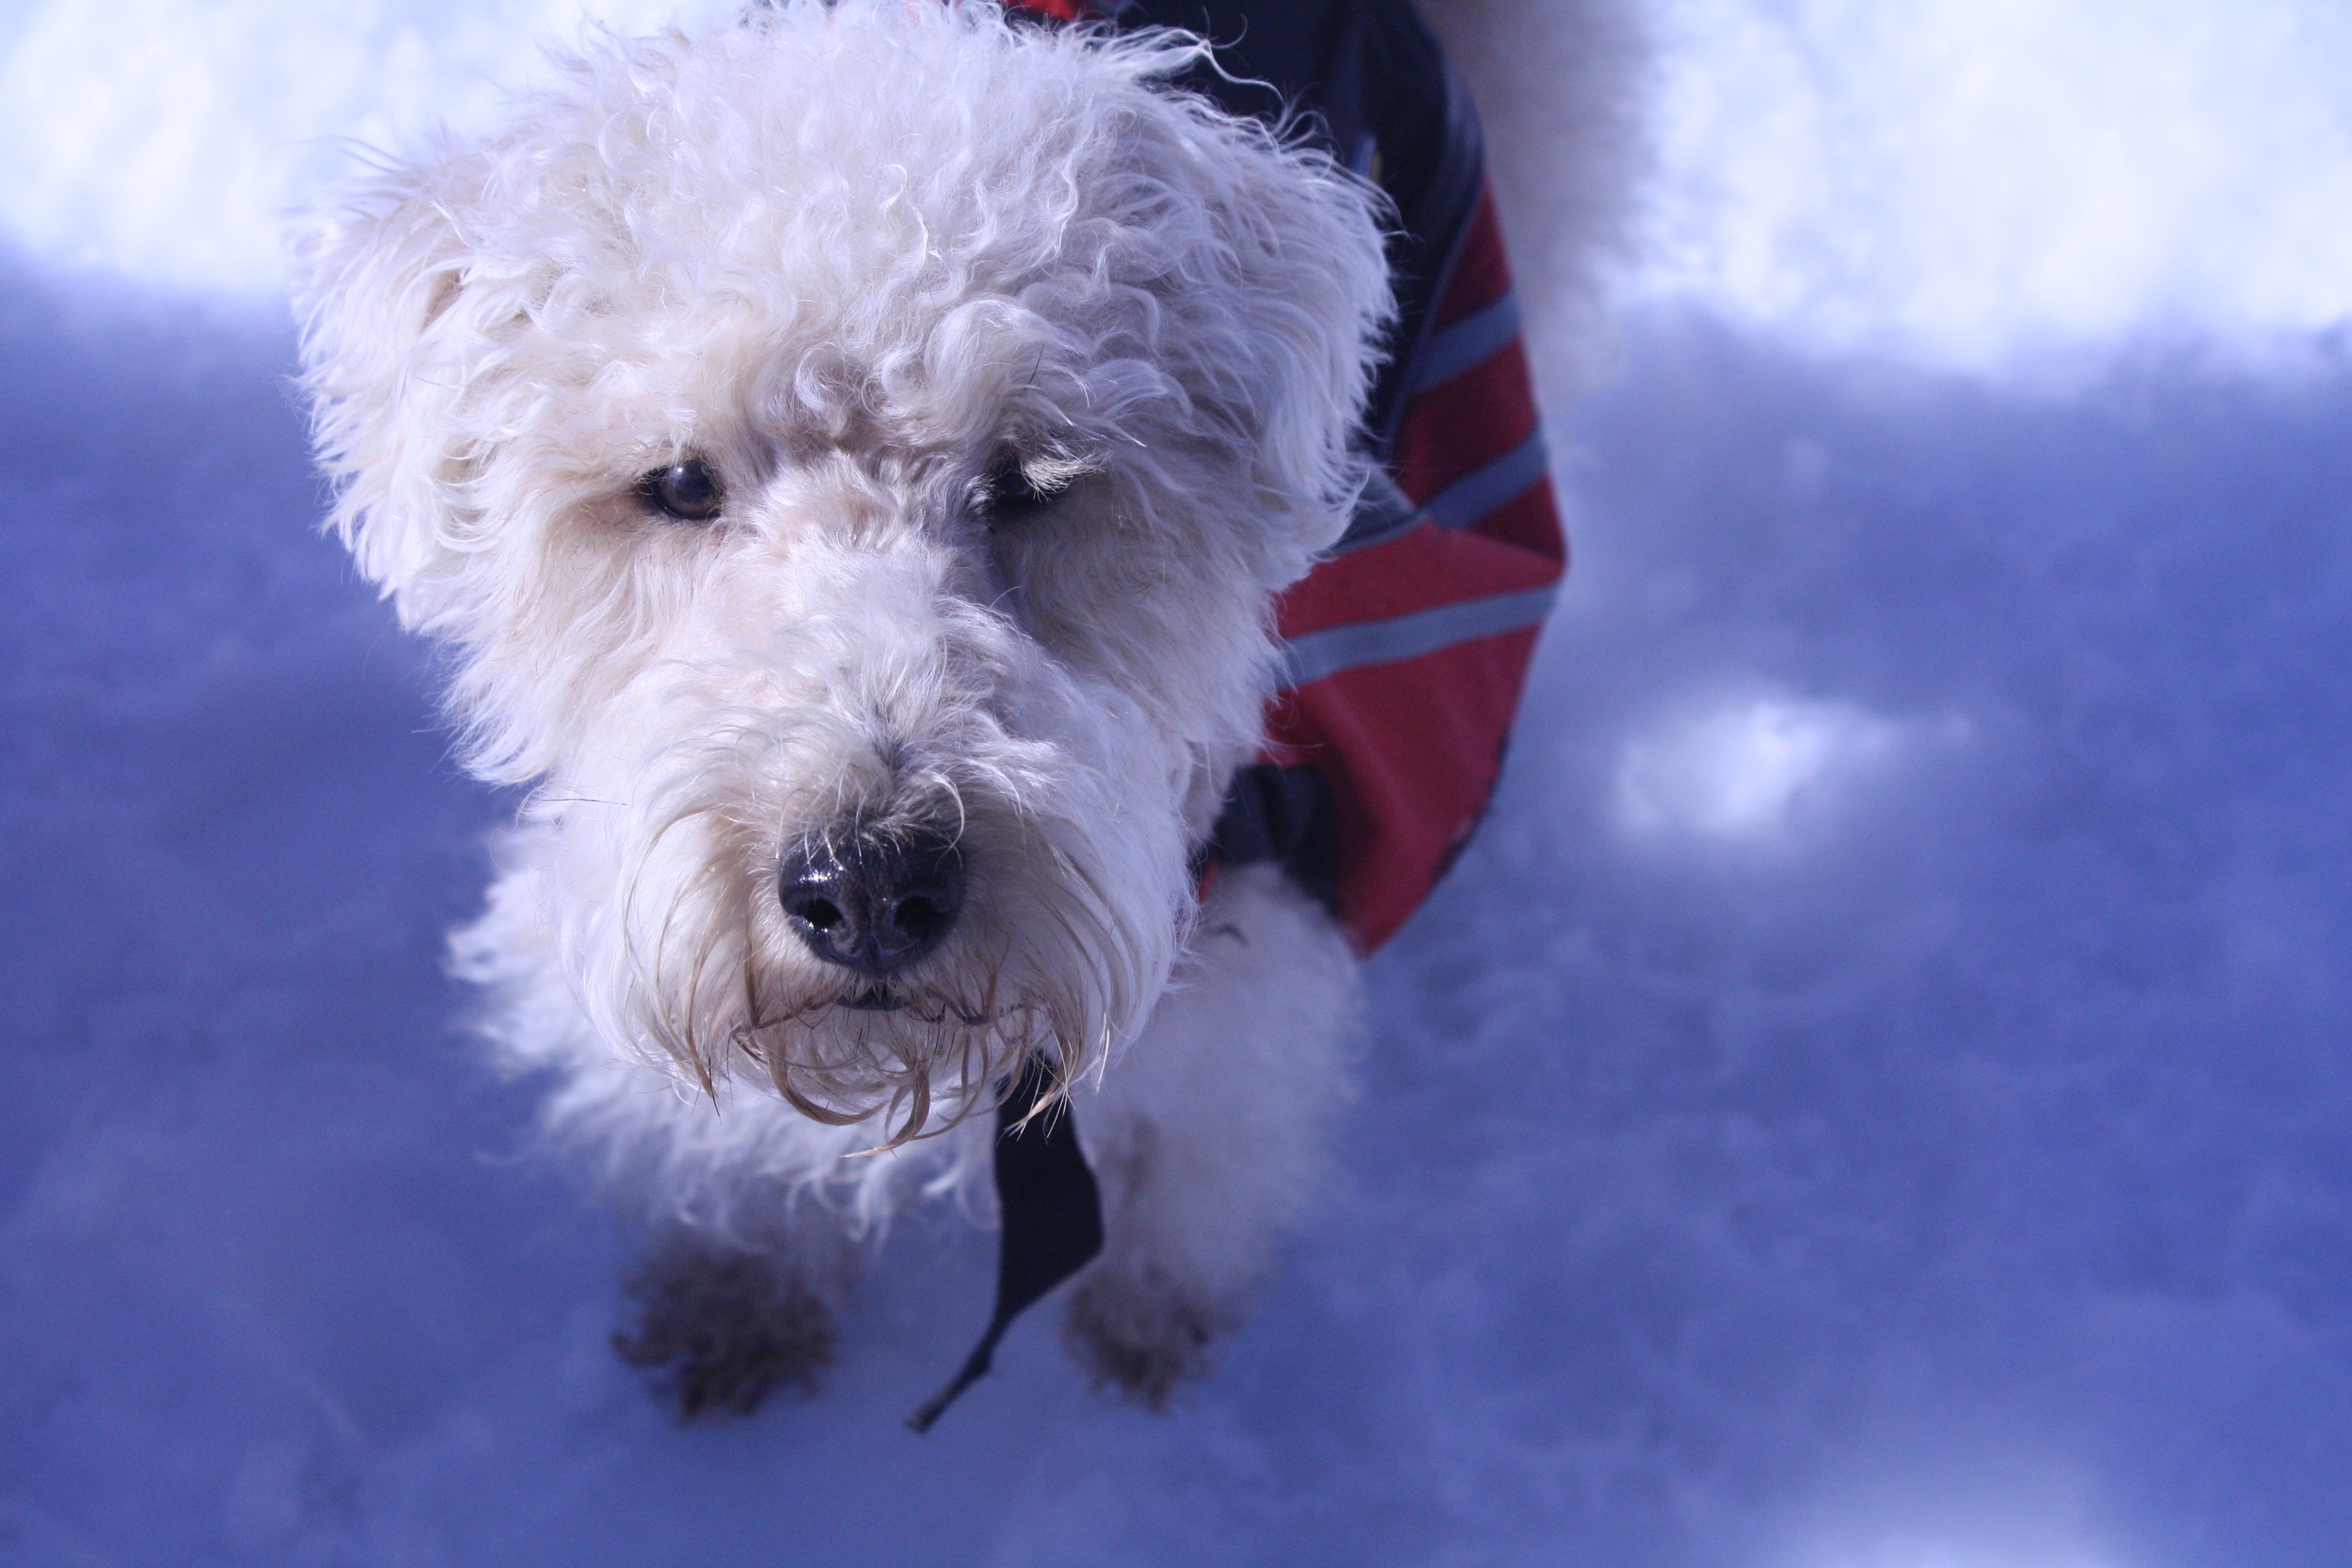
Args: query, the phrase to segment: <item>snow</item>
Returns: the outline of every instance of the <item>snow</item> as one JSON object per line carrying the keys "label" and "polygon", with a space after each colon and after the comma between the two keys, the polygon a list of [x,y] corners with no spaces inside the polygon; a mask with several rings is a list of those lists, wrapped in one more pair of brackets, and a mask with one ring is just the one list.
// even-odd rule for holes
{"label": "snow", "polygon": [[1554,427],[1579,549],[1491,821],[1434,903],[1371,969],[1376,1020],[1341,1195],[1295,1245],[1216,1379],[1163,1419],[1089,1395],[1040,1311],[930,1438],[899,1426],[985,1316],[990,1239],[946,1221],[896,1237],[826,1394],[719,1431],[675,1430],[607,1350],[620,1242],[521,1146],[530,1096],[474,1065],[438,946],[480,893],[483,832],[506,811],[443,761],[426,660],[318,538],[268,232],[328,165],[285,142],[480,114],[482,80],[529,71],[551,7],[316,9],[261,0],[103,8],[56,0],[0,18],[8,144],[42,150],[0,174],[0,419],[12,457],[0,595],[0,1562],[34,1564],[1585,1564],[1782,1568],[2271,1568],[2338,1562],[2352,1533],[2352,367],[2344,357],[2347,29],[2331,7],[2257,0],[1922,6],[1661,0],[1663,153],[1650,260],[1629,279],[1617,372]]}
{"label": "snow", "polygon": [[1913,359],[2014,373],[2055,361],[2074,371],[2116,337],[2161,324],[2219,332],[2242,354],[2342,323],[2352,305],[2352,11],[2311,0],[2148,0],[2128,7],[2110,0],[1661,0],[1654,25],[1665,49],[1657,265],[1639,286],[1645,295],[1696,294],[1736,321],[1776,328],[1815,346],[1897,351]]}
{"label": "snow", "polygon": [[314,8],[271,0],[30,0],[0,19],[0,144],[41,148],[41,155],[0,166],[0,229],[35,254],[178,289],[267,298],[278,286],[285,214],[310,205],[362,148],[409,146],[439,124],[461,131],[487,123],[507,90],[545,78],[540,43],[563,44],[598,23],[631,32],[728,10],[715,0],[601,0],[591,14],[576,0],[489,0],[485,5],[406,5],[382,0]]}

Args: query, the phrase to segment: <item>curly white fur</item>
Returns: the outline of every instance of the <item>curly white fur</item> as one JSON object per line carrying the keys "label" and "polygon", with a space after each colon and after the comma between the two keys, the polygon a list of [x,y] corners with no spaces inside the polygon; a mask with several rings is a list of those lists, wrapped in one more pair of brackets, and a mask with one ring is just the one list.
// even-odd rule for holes
{"label": "curly white fur", "polygon": [[[481,777],[533,786],[483,920],[455,938],[459,972],[487,988],[484,1029],[511,1065],[553,1071],[548,1124],[653,1219],[812,1258],[914,1194],[961,1191],[986,1164],[968,1112],[1023,1053],[1053,1048],[1110,1192],[1112,1251],[1097,1268],[1092,1333],[1147,1335],[1225,1314],[1312,1169],[1316,1124],[1339,1090],[1349,964],[1331,924],[1271,876],[1230,877],[1200,921],[1189,867],[1233,768],[1255,748],[1273,655],[1268,602],[1338,536],[1360,476],[1348,446],[1388,290],[1373,198],[1321,156],[1164,86],[1201,54],[1195,40],[1020,25],[982,4],[792,0],[713,33],[603,42],[489,138],[390,167],[310,245],[306,344],[320,454],[339,484],[332,523],[409,626],[447,645],[452,708]],[[779,857],[843,825],[952,823],[970,876],[963,911],[945,942],[892,985],[894,1010],[845,1006],[867,983],[811,955],[778,905]],[[683,522],[648,508],[640,477],[695,457],[724,489],[718,518]],[[990,483],[1010,463],[1047,502],[991,511]],[[809,1196],[836,1214],[785,1215]]]}

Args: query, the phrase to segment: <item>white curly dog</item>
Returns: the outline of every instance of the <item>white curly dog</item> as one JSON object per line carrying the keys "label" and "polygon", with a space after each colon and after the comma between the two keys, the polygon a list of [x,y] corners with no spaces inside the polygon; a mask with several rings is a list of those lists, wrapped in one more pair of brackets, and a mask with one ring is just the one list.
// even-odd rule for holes
{"label": "white curly dog", "polygon": [[1008,1076],[1041,1053],[1100,1177],[1108,1243],[1072,1295],[1071,1339],[1103,1380],[1156,1404],[1233,1322],[1276,1235],[1315,1189],[1323,1121],[1343,1095],[1354,962],[1334,922],[1269,869],[1230,872],[1200,895],[1196,859],[1275,684],[1269,602],[1340,536],[1363,475],[1349,445],[1390,296],[1375,198],[1327,158],[1166,85],[1202,55],[1192,39],[1021,24],[984,5],[790,0],[704,35],[599,43],[490,136],[387,169],[308,248],[307,354],[320,453],[340,485],[332,523],[406,624],[444,644],[466,758],[483,779],[532,787],[483,918],[453,939],[460,973],[485,989],[482,1028],[508,1067],[548,1074],[546,1124],[645,1227],[649,1259],[628,1354],[670,1369],[683,1409],[739,1408],[821,1366],[859,1250],[910,1199],[986,1196],[991,1117]]}

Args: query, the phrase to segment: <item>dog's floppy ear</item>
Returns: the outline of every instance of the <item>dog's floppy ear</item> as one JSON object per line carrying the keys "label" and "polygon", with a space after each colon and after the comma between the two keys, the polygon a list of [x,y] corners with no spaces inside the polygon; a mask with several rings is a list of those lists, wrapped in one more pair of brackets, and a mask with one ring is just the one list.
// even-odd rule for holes
{"label": "dog's floppy ear", "polygon": [[1335,542],[1366,467],[1355,440],[1393,302],[1382,230],[1385,199],[1322,153],[1248,121],[1232,121],[1202,104],[1195,128],[1214,135],[1216,146],[1188,148],[1184,164],[1208,206],[1216,255],[1200,269],[1216,277],[1206,330],[1191,333],[1197,381],[1254,442],[1261,487],[1294,521],[1296,547],[1314,553]]}
{"label": "dog's floppy ear", "polygon": [[316,452],[337,490],[327,526],[350,547],[362,572],[393,599],[405,626],[431,630],[444,614],[447,578],[468,551],[469,515],[460,494],[475,455],[458,407],[488,345],[481,329],[472,255],[457,214],[482,185],[478,160],[448,148],[437,157],[389,170],[338,213],[297,240],[295,297]]}

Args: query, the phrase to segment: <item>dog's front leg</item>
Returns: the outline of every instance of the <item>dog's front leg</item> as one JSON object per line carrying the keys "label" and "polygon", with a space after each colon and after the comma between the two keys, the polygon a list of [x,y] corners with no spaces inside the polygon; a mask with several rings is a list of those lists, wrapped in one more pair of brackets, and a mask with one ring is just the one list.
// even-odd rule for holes
{"label": "dog's front leg", "polygon": [[1102,1384],[1158,1409],[1179,1384],[1207,1370],[1211,1343],[1238,1324],[1277,1238],[1311,1200],[1326,1173],[1325,1129],[1348,1085],[1345,1053],[1355,1023],[1356,967],[1337,926],[1270,867],[1225,873],[1207,900],[1194,954],[1134,1045],[1107,1073],[1102,1092],[1078,1101],[1079,1131],[1104,1187],[1107,1239],[1104,1256],[1084,1275],[1071,1303],[1068,1328],[1073,1349]]}
{"label": "dog's front leg", "polygon": [[680,1227],[656,1242],[626,1286],[634,1320],[612,1336],[615,1351],[628,1363],[651,1372],[674,1401],[678,1419],[749,1414],[779,1387],[812,1393],[834,1354],[833,1315],[848,1275],[846,1249],[837,1244],[760,1244]]}
{"label": "dog's front leg", "polygon": [[615,1350],[630,1364],[656,1372],[668,1388],[681,1421],[719,1414],[749,1415],[778,1386],[813,1392],[818,1375],[833,1357],[831,1312],[822,1297],[774,1256],[681,1233],[654,1252],[627,1286],[636,1312],[634,1324],[614,1334]]}

